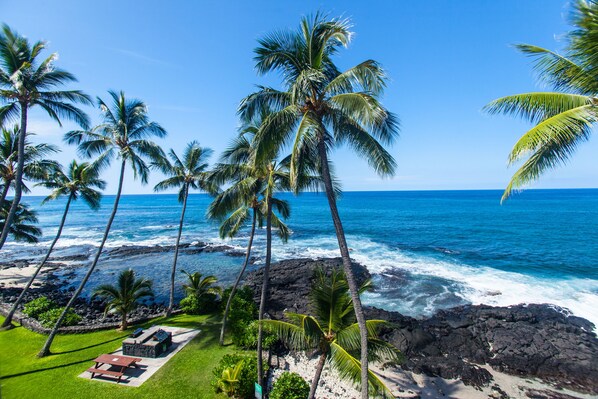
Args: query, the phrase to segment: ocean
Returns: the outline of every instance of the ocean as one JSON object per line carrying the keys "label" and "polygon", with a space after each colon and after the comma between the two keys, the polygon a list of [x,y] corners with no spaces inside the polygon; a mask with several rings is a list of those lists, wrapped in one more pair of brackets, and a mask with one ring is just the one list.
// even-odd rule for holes
{"label": "ocean", "polygon": [[[467,304],[511,305],[521,303],[550,303],[564,307],[598,325],[598,189],[569,189],[565,190],[527,190],[500,206],[501,191],[344,192],[338,203],[352,258],[367,267],[373,275],[376,291],[364,295],[364,303],[416,317],[428,316],[441,309]],[[174,195],[127,195],[123,197],[106,247],[112,248],[128,245],[174,245],[181,207]],[[290,194],[280,195],[291,203],[292,213],[287,223],[293,232],[286,245],[274,238],[273,259],[333,257],[340,256],[325,194],[305,193],[295,197]],[[56,256],[91,254],[100,241],[114,198],[106,195],[98,212],[91,211],[81,201],[72,205],[61,240],[57,243]],[[173,252],[101,259],[85,291],[87,296],[96,285],[113,282],[119,270],[132,267],[137,273],[153,280],[158,302],[166,300]],[[218,224],[206,220],[205,213],[211,198],[204,194],[192,194],[189,199],[182,242],[205,242],[230,245],[244,251],[250,226],[233,240],[218,239]],[[37,210],[44,236],[38,245],[7,243],[2,255],[3,261],[40,258],[56,232],[65,202],[60,200],[40,206],[42,197],[27,197],[24,201]],[[225,286],[233,281],[244,259],[219,252],[180,255],[178,269],[216,275]],[[262,264],[265,252],[265,230],[259,230],[254,244],[255,268]],[[85,268],[76,268],[64,274],[66,286],[77,285]],[[178,279],[183,282],[185,277],[179,273]]]}

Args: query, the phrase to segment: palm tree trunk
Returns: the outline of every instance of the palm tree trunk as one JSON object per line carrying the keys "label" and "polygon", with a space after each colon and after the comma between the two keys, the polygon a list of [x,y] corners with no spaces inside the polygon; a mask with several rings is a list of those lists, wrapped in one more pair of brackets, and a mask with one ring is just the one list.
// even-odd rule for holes
{"label": "palm tree trunk", "polygon": [[308,399],[314,399],[317,388],[325,363],[327,357],[327,353],[323,352],[320,356],[316,370],[316,372],[312,381],[312,382]]}
{"label": "palm tree trunk", "polygon": [[122,316],[121,327],[121,331],[125,331],[128,327],[127,317],[127,313],[125,311]]}
{"label": "palm tree trunk", "polygon": [[21,112],[21,124],[18,139],[18,143],[17,168],[15,182],[15,191],[12,203],[4,224],[2,232],[0,236],[0,249],[2,248],[8,236],[8,234],[21,199],[22,191],[22,185],[25,154],[25,147],[27,124],[27,116],[28,108],[27,104],[20,102]]}
{"label": "palm tree trunk", "polygon": [[318,143],[318,149],[321,161],[322,177],[324,181],[326,193],[336,233],[342,260],[344,270],[350,290],[351,297],[360,332],[361,350],[361,354],[360,358],[361,364],[361,399],[368,399],[368,352],[367,343],[368,337],[365,317],[358,291],[358,286],[352,269],[352,265],[341,220],[338,211],[336,203],[329,166],[325,142],[321,138]]}
{"label": "palm tree trunk", "polygon": [[183,227],[186,208],[189,190],[189,183],[185,183],[183,205],[180,220],[178,233],[175,247],[175,251],[173,264],[171,272],[171,278],[170,280],[171,284],[170,291],[169,304],[168,308],[166,312],[166,318],[170,317],[174,306],[175,276],[179,250],[179,245]]}
{"label": "palm tree trunk", "polygon": [[220,335],[220,339],[219,344],[222,346],[224,343],[224,338],[226,327],[227,318],[229,313],[233,297],[236,292],[238,286],[247,267],[251,252],[255,231],[257,215],[256,209],[254,207],[253,212],[252,221],[252,225],[249,240],[247,247],[246,254],[242,268],[239,273],[228,298],[223,317],[222,325]]}
{"label": "palm tree trunk", "polygon": [[73,194],[71,193],[68,198],[62,218],[55,238],[52,242],[45,256],[42,261],[38,266],[24,288],[9,312],[0,328],[5,328],[11,326],[12,319],[19,305],[23,299],[26,293],[31,286],[38,274],[45,264],[49,258],[52,252],[54,247],[61,235],[63,228],[69,209],[71,202],[73,198]]}
{"label": "palm tree trunk", "polygon": [[123,184],[126,160],[122,160],[119,182],[118,188],[112,212],[108,221],[102,240],[91,265],[79,286],[67,304],[52,330],[43,347],[37,355],[39,357],[43,357],[51,353],[50,351],[51,345],[68,311],[73,305],[85,286],[96,266],[108,236],[109,232],[117,211]]}
{"label": "palm tree trunk", "polygon": [[12,182],[12,180],[9,180],[5,182],[5,186],[3,188],[0,200],[0,205],[3,204],[5,199],[6,199],[10,186],[10,185]]}
{"label": "palm tree trunk", "polygon": [[271,230],[272,208],[271,198],[270,195],[267,199],[266,236],[266,255],[265,264],[263,270],[263,281],[258,318],[259,322],[258,327],[257,352],[257,376],[259,384],[264,388],[263,379],[263,358],[262,354],[263,336],[263,328],[261,323],[265,311],[265,307],[268,295],[269,273],[271,258],[271,247],[272,239]]}

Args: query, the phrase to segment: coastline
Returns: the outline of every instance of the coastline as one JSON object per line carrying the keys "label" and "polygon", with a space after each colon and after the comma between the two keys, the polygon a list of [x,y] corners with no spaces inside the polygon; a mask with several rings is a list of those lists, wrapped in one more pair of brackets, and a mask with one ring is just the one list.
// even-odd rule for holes
{"label": "coastline", "polygon": [[[449,396],[475,399],[484,395],[514,392],[551,391],[563,393],[562,398],[587,398],[598,394],[598,384],[591,382],[593,378],[598,382],[598,341],[593,331],[595,327],[588,321],[570,315],[555,306],[546,304],[499,307],[472,305],[439,311],[431,317],[417,319],[394,312],[368,307],[368,317],[388,320],[394,327],[383,332],[383,337],[397,346],[407,357],[408,361],[399,368],[380,370],[391,381],[399,381],[404,392],[396,392],[406,398],[429,395],[435,390]],[[281,318],[285,309],[305,313],[310,271],[319,263],[331,268],[338,264],[338,259],[292,259],[273,264],[269,315],[274,318]],[[2,297],[14,296],[31,266],[25,261],[13,266],[0,265],[0,293]],[[53,282],[53,272],[61,267],[77,268],[82,258],[75,260],[62,257],[60,263],[53,259],[32,292],[32,296],[58,291]],[[149,252],[155,254],[171,250],[165,247],[128,246],[110,250],[107,255],[121,259]],[[221,252],[233,257],[240,255],[232,246],[202,245],[185,245],[185,249],[195,254],[203,252]],[[85,315],[84,323],[98,323],[102,310],[81,300],[75,309]],[[246,276],[244,284],[254,288],[259,284],[261,270],[255,269]],[[142,306],[135,318],[159,313],[160,309]],[[553,373],[556,365],[546,360],[552,356],[558,362],[565,362],[565,374],[560,371]],[[544,353],[544,345],[554,345],[554,340],[560,342],[556,351]],[[356,265],[360,279],[369,276],[367,269],[360,265]],[[543,369],[533,362],[537,354],[548,365]],[[588,349],[581,359],[574,349],[579,345]],[[585,368],[569,367],[573,364],[588,362],[588,352],[590,365]],[[572,387],[582,392],[575,396],[562,390]],[[528,378],[543,377],[543,381],[530,385]],[[538,342],[524,341],[521,337],[542,337]],[[526,396],[542,398],[558,396]],[[586,337],[579,343],[579,335]],[[583,375],[589,376],[590,382],[584,379]],[[283,357],[286,365],[291,361]]]}

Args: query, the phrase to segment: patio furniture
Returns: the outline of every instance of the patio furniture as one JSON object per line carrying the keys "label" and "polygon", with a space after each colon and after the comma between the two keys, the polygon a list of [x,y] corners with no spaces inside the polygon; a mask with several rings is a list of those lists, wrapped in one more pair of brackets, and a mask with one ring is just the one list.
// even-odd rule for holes
{"label": "patio furniture", "polygon": [[142,334],[134,338],[128,338],[123,341],[122,348],[125,355],[155,358],[168,351],[169,348],[172,343],[172,333],[163,330],[158,327],[151,327]]}
{"label": "patio furniture", "polygon": [[[91,373],[92,380],[96,375],[107,375],[118,378],[116,383],[119,383],[127,368],[137,366],[137,363],[143,359],[138,358],[119,355],[107,354],[103,354],[94,360],[96,363],[95,367],[90,367],[87,371]],[[105,369],[99,368],[106,364],[110,367],[114,366],[118,369],[116,370]]]}

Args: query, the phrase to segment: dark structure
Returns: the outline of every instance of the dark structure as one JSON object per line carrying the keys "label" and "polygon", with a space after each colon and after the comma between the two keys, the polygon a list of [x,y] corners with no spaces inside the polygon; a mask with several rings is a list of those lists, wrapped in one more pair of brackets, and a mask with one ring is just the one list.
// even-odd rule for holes
{"label": "dark structure", "polygon": [[163,330],[157,327],[152,327],[140,335],[125,339],[122,346],[124,355],[131,356],[148,357],[155,358],[168,351],[169,348],[172,343],[172,333]]}

